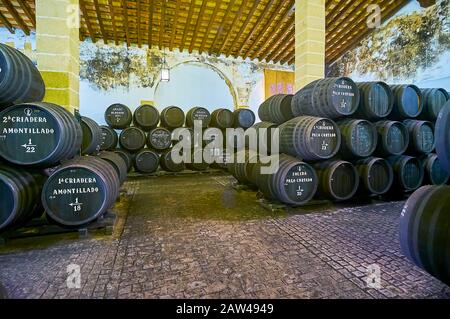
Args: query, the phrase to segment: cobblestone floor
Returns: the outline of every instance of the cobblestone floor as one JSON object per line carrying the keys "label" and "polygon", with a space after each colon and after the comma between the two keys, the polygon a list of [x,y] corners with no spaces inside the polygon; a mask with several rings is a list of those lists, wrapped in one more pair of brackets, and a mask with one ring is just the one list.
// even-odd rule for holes
{"label": "cobblestone floor", "polygon": [[[403,202],[380,203],[354,207],[314,206],[306,209],[283,212],[270,212],[259,205],[253,192],[237,191],[231,187],[232,177],[206,174],[131,180],[126,185],[130,197],[129,204],[115,208],[129,212],[122,233],[115,238],[63,239],[41,245],[36,249],[15,249],[13,242],[0,250],[0,280],[13,298],[260,298],[450,298],[450,289],[413,265],[401,254],[398,239],[398,219]],[[66,282],[68,264],[81,265],[81,289],[68,289]],[[366,283],[367,267],[376,263],[381,269],[381,289],[368,288]]]}

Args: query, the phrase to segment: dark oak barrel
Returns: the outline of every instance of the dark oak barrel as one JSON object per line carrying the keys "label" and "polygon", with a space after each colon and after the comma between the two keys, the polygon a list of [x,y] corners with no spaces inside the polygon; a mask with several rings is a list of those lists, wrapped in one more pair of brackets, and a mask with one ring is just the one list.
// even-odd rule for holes
{"label": "dark oak barrel", "polygon": [[[186,142],[192,149],[195,145],[194,144],[194,133],[195,133],[193,128],[183,127],[179,128],[178,128],[171,132],[171,136],[172,144],[174,145],[186,138]],[[199,142],[197,146],[201,145],[200,144]]]}
{"label": "dark oak barrel", "polygon": [[10,47],[6,44],[0,43],[0,109],[15,104],[34,102],[39,102],[43,100],[45,93],[45,85],[41,75],[37,68],[30,59],[18,50]]}
{"label": "dark oak barrel", "polygon": [[402,211],[400,218],[400,241],[401,249],[407,258],[415,264],[446,284],[450,286],[450,234],[448,226],[450,225],[450,186],[424,186],[410,196]]}
{"label": "dark oak barrel", "polygon": [[346,119],[337,122],[341,133],[341,143],[340,154],[341,158],[348,159],[358,157],[362,158],[371,156],[375,150],[377,145],[378,139],[377,129],[375,127],[372,123],[366,120],[356,119]]}
{"label": "dark oak barrel", "polygon": [[136,127],[130,127],[125,129],[120,133],[119,142],[120,146],[125,149],[131,152],[135,152],[139,151],[145,147],[147,138],[145,132],[140,129]]}
{"label": "dark oak barrel", "polygon": [[14,105],[0,112],[0,156],[12,163],[19,165],[46,167],[56,166],[61,161],[74,157],[80,151],[82,142],[82,130],[80,124],[73,114],[58,105],[41,102]]}
{"label": "dark oak barrel", "polygon": [[[304,205],[312,199],[316,192],[318,184],[318,179],[315,171],[310,165],[300,161],[293,157],[282,154],[279,157],[279,166],[277,171],[271,174],[261,174],[262,163],[258,164],[254,167],[256,173],[256,184],[259,190],[263,193],[266,198],[278,201],[282,203],[295,206]],[[270,156],[273,159],[275,155]]]}
{"label": "dark oak barrel", "polygon": [[160,127],[152,130],[148,133],[147,140],[147,146],[152,149],[160,151],[169,149],[171,147],[172,143],[172,134],[169,130],[165,128]]}
{"label": "dark oak barrel", "polygon": [[209,168],[209,164],[204,160],[203,155],[203,149],[196,149],[198,150],[194,150],[191,154],[191,163],[186,163],[186,167],[190,170],[195,171],[205,171]]}
{"label": "dark oak barrel", "polygon": [[34,217],[36,212],[40,207],[40,200],[39,198],[44,180],[43,177],[26,171],[25,169],[8,167],[0,164],[0,232],[6,229],[18,226],[21,226]]}
{"label": "dark oak barrel", "polygon": [[227,128],[232,128],[233,126],[234,121],[233,112],[227,109],[223,108],[216,110],[212,112],[210,126],[216,128],[222,129],[223,130]]}
{"label": "dark oak barrel", "polygon": [[117,147],[118,143],[118,136],[117,132],[113,129],[107,126],[101,126],[102,138],[101,146],[101,150],[113,150]]}
{"label": "dark oak barrel", "polygon": [[234,154],[233,161],[228,162],[227,165],[228,172],[235,177],[238,182],[242,184],[252,184],[250,180],[248,179],[247,174],[247,167],[252,159],[254,160],[256,165],[257,159],[255,156],[257,153],[251,150],[242,150]]}
{"label": "dark oak barrel", "polygon": [[422,94],[424,103],[423,110],[419,117],[420,119],[435,122],[442,108],[450,98],[449,93],[445,89],[439,88],[428,88],[426,89],[421,89]]}
{"label": "dark oak barrel", "polygon": [[433,153],[421,157],[421,159],[424,169],[425,174],[424,183],[426,185],[443,185],[448,183],[450,177],[450,173],[443,168],[437,155]]}
{"label": "dark oak barrel", "polygon": [[397,190],[413,191],[419,188],[423,184],[424,176],[424,169],[419,159],[415,157],[407,156],[392,156],[387,158],[393,168],[394,174],[394,181],[393,186],[394,190],[399,191]]}
{"label": "dark oak barrel", "polygon": [[389,162],[382,158],[372,157],[359,160],[354,164],[357,170],[360,178],[360,186],[359,190],[363,193],[369,194],[380,195],[386,194],[391,188],[393,183],[394,175],[392,167]]}
{"label": "dark oak barrel", "polygon": [[224,134],[220,129],[213,127],[211,127],[206,129],[203,132],[203,145],[205,146],[212,142],[212,141],[216,141],[220,140],[222,144],[220,144],[223,148]]}
{"label": "dark oak barrel", "polygon": [[323,117],[334,119],[345,116],[349,116],[355,113],[359,105],[360,99],[360,93],[358,87],[350,78],[344,77],[338,77],[334,78],[327,78],[314,81],[297,92],[292,99],[292,110],[295,117],[305,115]]}
{"label": "dark oak barrel", "polygon": [[401,155],[406,152],[409,145],[409,132],[407,128],[403,123],[395,121],[380,121],[375,124],[378,134],[378,141],[377,146],[376,153],[381,156],[397,155]]}
{"label": "dark oak barrel", "polygon": [[74,227],[86,225],[104,214],[108,209],[112,207],[119,194],[120,182],[118,174],[111,164],[95,156],[88,156],[86,157],[79,157],[65,163],[56,170],[48,179],[44,185],[41,198],[48,217],[63,226]]}
{"label": "dark oak barrel", "polygon": [[255,115],[251,109],[247,108],[239,108],[233,112],[234,122],[234,127],[236,128],[240,127],[241,128],[246,129],[254,125],[256,119]]}
{"label": "dark oak barrel", "polygon": [[415,118],[419,116],[422,112],[424,103],[421,91],[417,86],[413,85],[390,85],[394,95],[394,106],[390,118],[397,120],[401,120],[409,118]]}
{"label": "dark oak barrel", "polygon": [[130,172],[133,166],[134,160],[134,155],[129,152],[123,149],[115,149],[114,152],[115,153],[122,157],[122,158],[125,162],[127,167],[127,171]]}
{"label": "dark oak barrel", "polygon": [[83,155],[87,155],[96,153],[100,151],[102,142],[102,130],[98,124],[93,120],[87,117],[82,116],[81,119],[81,125],[83,134],[81,151]]}
{"label": "dark oak barrel", "polygon": [[194,128],[195,121],[200,121],[201,123],[201,127],[205,128],[209,126],[211,119],[211,115],[209,111],[205,108],[201,107],[194,107],[189,110],[186,115],[186,126],[192,128]]}
{"label": "dark oak barrel", "polygon": [[175,163],[175,162],[172,158],[172,149],[163,152],[160,157],[160,164],[162,169],[168,172],[180,172],[184,170],[185,168],[185,164],[183,163]]}
{"label": "dark oak barrel", "polygon": [[137,108],[134,112],[133,117],[133,124],[138,127],[145,131],[149,131],[152,129],[157,127],[160,119],[160,114],[156,107],[152,105],[147,104],[143,104]]}
{"label": "dark oak barrel", "polygon": [[277,124],[281,124],[295,117],[292,110],[292,103],[293,95],[289,94],[278,94],[270,97],[260,105],[258,111],[258,115],[261,121],[274,123]]}
{"label": "dark oak barrel", "polygon": [[358,189],[359,183],[359,175],[352,163],[340,160],[331,160],[329,161],[321,162],[314,165],[318,178],[318,188],[317,195],[320,197],[324,197],[336,201],[345,201],[350,199],[354,196]]}
{"label": "dark oak barrel", "polygon": [[341,142],[341,134],[336,123],[329,119],[309,116],[301,116],[293,119],[279,126],[280,146],[280,152],[311,161],[328,159],[336,155],[340,148]]}
{"label": "dark oak barrel", "polygon": [[159,155],[155,152],[151,150],[147,149],[144,149],[136,154],[135,156],[134,167],[137,172],[148,174],[156,172],[159,166]]}
{"label": "dark oak barrel", "polygon": [[127,177],[128,169],[128,167],[126,161],[123,157],[118,154],[114,152],[103,151],[98,154],[98,157],[106,161],[110,164],[112,165],[119,177],[120,184],[122,185],[125,181]]}
{"label": "dark oak barrel", "polygon": [[[246,149],[252,149],[260,153],[269,155],[271,152],[272,142],[274,131],[277,127],[277,125],[273,123],[267,122],[260,122],[255,124],[250,128],[246,130],[245,145]],[[256,135],[256,139],[252,144],[250,138],[254,138],[254,133]],[[253,134],[249,134],[251,130],[254,130]],[[253,144],[256,142],[256,145]]]}
{"label": "dark oak barrel", "polygon": [[356,83],[360,91],[360,103],[358,108],[354,115],[356,117],[373,121],[377,121],[390,115],[392,111],[394,102],[393,93],[389,85],[388,86],[385,82],[378,81],[374,82],[360,82]]}
{"label": "dark oak barrel", "polygon": [[427,154],[433,151],[435,147],[434,128],[433,123],[426,121],[406,120],[402,123],[408,128],[409,134],[409,144],[408,149],[409,153],[414,154]]}
{"label": "dark oak barrel", "polygon": [[438,116],[435,127],[436,152],[440,160],[441,164],[446,171],[450,172],[450,101],[448,101],[441,110]]}
{"label": "dark oak barrel", "polygon": [[117,103],[109,106],[105,112],[105,120],[108,125],[112,128],[117,129],[124,129],[130,126],[133,119],[133,116],[131,111],[126,105]]}
{"label": "dark oak barrel", "polygon": [[169,106],[164,109],[161,113],[160,118],[160,126],[164,127],[171,130],[176,128],[183,127],[183,126],[185,122],[185,115],[182,109],[176,106]]}

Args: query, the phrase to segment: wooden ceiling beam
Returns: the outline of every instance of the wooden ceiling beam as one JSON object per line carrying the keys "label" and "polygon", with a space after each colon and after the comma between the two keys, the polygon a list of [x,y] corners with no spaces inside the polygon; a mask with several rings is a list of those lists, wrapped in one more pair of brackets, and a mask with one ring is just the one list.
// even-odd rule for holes
{"label": "wooden ceiling beam", "polygon": [[185,46],[185,41],[188,27],[191,21],[191,20],[195,5],[195,1],[194,1],[190,3],[189,10],[183,33],[182,40],[180,44],[180,51],[184,51],[183,50]]}
{"label": "wooden ceiling beam", "polygon": [[270,53],[263,56],[263,59],[266,59],[267,62],[271,61],[276,54],[279,49],[281,44],[285,42],[286,42],[289,37],[293,37],[295,38],[291,32],[295,27],[295,23],[293,20],[289,25],[287,29],[282,33],[278,40],[273,47],[275,49],[269,50]]}
{"label": "wooden ceiling beam", "polygon": [[[279,48],[278,53],[273,56],[272,60],[276,63],[286,57],[287,54],[292,52],[293,49],[295,49],[295,41],[295,37],[291,37],[285,45]],[[292,45],[292,47],[289,46]],[[294,42],[294,45],[291,44],[293,44]]]}
{"label": "wooden ceiling beam", "polygon": [[[260,37],[254,41],[252,43],[249,48],[245,51],[243,57],[244,59],[248,57],[249,57],[249,53],[252,52],[252,51],[257,43],[263,42],[270,32],[268,28],[273,24],[276,19],[276,17],[281,11],[281,15],[284,16],[292,7],[294,3],[294,0],[290,0],[284,11],[280,10],[282,9],[284,4],[285,4],[285,0],[281,0],[278,5],[273,12],[271,16],[267,19],[266,24],[262,27],[261,31],[262,33]],[[256,57],[252,56],[251,58],[253,59]]]}
{"label": "wooden ceiling beam", "polygon": [[98,0],[93,0],[95,10],[97,18],[99,24],[100,30],[104,43],[106,44],[108,43],[108,39],[103,23],[103,18],[102,18],[99,6]]}
{"label": "wooden ceiling beam", "polygon": [[218,0],[215,4],[215,6],[212,14],[209,20],[204,37],[203,36],[202,42],[199,49],[199,54],[201,54],[202,53],[207,39],[209,34],[210,34],[211,28],[212,25],[223,2],[223,0]]}
{"label": "wooden ceiling beam", "polygon": [[[274,4],[275,0],[270,0],[263,10],[260,14],[252,29],[247,36],[241,45],[240,50],[239,48],[238,55],[242,56],[242,52],[244,48],[248,43],[248,42],[252,37],[258,29],[260,25]],[[252,41],[258,41],[258,39],[257,38]]]}
{"label": "wooden ceiling beam", "polygon": [[166,0],[162,0],[161,14],[160,17],[159,33],[159,37],[158,46],[160,50],[163,48],[163,41],[165,25],[166,11]]}
{"label": "wooden ceiling beam", "polygon": [[10,0],[2,0],[2,1],[8,12],[14,19],[17,24],[18,25],[19,25],[22,30],[26,35],[30,35],[30,30],[29,28],[18,13],[14,6],[12,4]]}
{"label": "wooden ceiling beam", "polygon": [[36,21],[34,12],[32,12],[26,0],[18,0],[16,1],[20,4],[19,5],[32,24],[33,28],[36,28]]}
{"label": "wooden ceiling beam", "polygon": [[151,48],[153,44],[153,24],[154,6],[154,0],[149,0],[149,11],[148,30],[148,47]]}
{"label": "wooden ceiling beam", "polygon": [[115,20],[116,19],[115,16],[114,8],[113,4],[113,0],[108,0],[109,10],[111,18],[112,25],[113,31],[113,35],[115,44],[118,45],[119,43],[117,35],[116,25]]}
{"label": "wooden ceiling beam", "polygon": [[[227,19],[230,13],[232,8],[234,7],[236,0],[231,0],[224,15],[218,28],[216,34],[212,43],[210,47],[210,52],[214,52],[214,48],[216,43],[218,39],[220,34],[222,33],[225,23],[228,19]],[[229,34],[228,32],[227,36]]]}
{"label": "wooden ceiling beam", "polygon": [[128,18],[128,0],[121,0],[122,8],[123,6],[124,21],[125,33],[126,39],[126,43],[129,48],[131,46],[131,42],[129,29]]}
{"label": "wooden ceiling beam", "polygon": [[196,24],[193,35],[192,34],[191,42],[189,48],[189,53],[191,53],[193,52],[193,48],[195,44],[195,40],[197,39],[198,34],[198,30],[202,20],[204,11],[207,3],[207,0],[202,0],[202,3],[200,11],[197,19]]}
{"label": "wooden ceiling beam", "polygon": [[237,12],[234,17],[230,28],[226,34],[225,38],[220,49],[219,50],[218,54],[222,53],[227,43],[228,43],[229,37],[233,30],[236,25],[236,23],[240,18],[244,9],[247,5],[248,0],[243,0]]}
{"label": "wooden ceiling beam", "polygon": [[[271,51],[275,51],[277,47],[277,44],[282,40],[283,40],[290,30],[295,26],[295,22],[294,15],[291,15],[285,23],[284,26],[274,37],[270,38],[268,42],[265,50],[259,55],[259,58],[262,62],[262,60],[267,58]],[[274,43],[273,45],[271,44]]]}
{"label": "wooden ceiling beam", "polygon": [[15,34],[15,31],[13,27],[6,17],[0,12],[0,19],[4,25],[8,30],[10,33]]}
{"label": "wooden ceiling beam", "polygon": [[[250,11],[247,15],[245,20],[241,26],[237,34],[234,38],[232,42],[236,44],[237,44],[243,32],[247,29],[249,22],[254,14],[257,8],[260,3],[260,1],[254,1],[253,5]],[[228,49],[225,55],[225,56],[229,56],[232,51],[233,47],[232,44]]]}
{"label": "wooden ceiling beam", "polygon": [[348,0],[346,1],[339,1],[338,5],[326,16],[326,30],[330,30],[335,24],[341,20],[337,18],[339,15],[344,16],[344,13],[346,13],[352,5],[357,4],[357,1],[353,0]]}
{"label": "wooden ceiling beam", "polygon": [[[177,0],[176,3],[175,13],[174,18],[174,28],[172,31],[172,32],[169,45],[169,50],[172,51],[173,49],[173,45],[177,28],[176,28],[178,17],[180,6],[180,1],[182,0]],[[151,1],[153,0],[149,0]]]}
{"label": "wooden ceiling beam", "polygon": [[96,41],[96,36],[94,32],[91,24],[90,19],[87,13],[84,0],[79,0],[79,5],[88,30],[88,32],[93,43],[97,42]]}
{"label": "wooden ceiling beam", "polygon": [[[278,22],[278,24],[273,25],[273,28],[269,29],[268,34],[271,35],[271,34],[275,28],[280,28],[283,24],[283,22],[286,28],[288,23],[289,23],[289,19],[293,19],[293,13],[290,17],[292,6],[285,11],[282,17]],[[267,52],[267,49],[271,43],[272,43],[276,36],[275,34],[272,34],[272,36],[262,45],[255,52],[251,57],[252,59],[257,58],[261,60],[261,53],[264,54]]]}

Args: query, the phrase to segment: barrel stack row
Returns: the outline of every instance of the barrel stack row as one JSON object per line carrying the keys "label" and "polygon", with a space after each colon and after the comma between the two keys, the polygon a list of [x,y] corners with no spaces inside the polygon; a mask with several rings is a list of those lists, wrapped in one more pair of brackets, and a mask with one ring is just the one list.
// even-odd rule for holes
{"label": "barrel stack row", "polygon": [[[43,216],[44,210],[48,220],[63,226],[82,226],[103,215],[114,203],[118,195],[120,185],[126,179],[126,165],[123,159],[114,153],[108,152],[99,153],[101,141],[101,129],[94,121],[85,117],[78,118],[59,105],[42,102],[45,92],[45,85],[39,72],[31,60],[16,49],[0,43],[0,67],[2,75],[0,79],[0,200],[0,232],[26,224],[30,219]],[[81,154],[97,154],[98,156],[81,156]]]}
{"label": "barrel stack row", "polygon": [[[311,83],[293,95],[279,94],[271,97],[261,104],[258,113],[262,122],[254,124],[255,129],[265,128],[269,130],[259,132],[258,138],[263,140],[267,149],[271,150],[271,143],[278,142],[279,148],[268,155],[260,149],[247,149],[246,162],[229,164],[228,168],[238,181],[259,189],[268,198],[292,205],[301,205],[313,198],[326,198],[336,201],[351,200],[356,194],[375,195],[391,195],[414,191],[424,184],[442,185],[448,183],[449,175],[443,168],[438,157],[434,152],[436,143],[445,143],[434,135],[435,123],[440,111],[450,98],[445,89],[420,89],[414,85],[388,85],[383,82],[368,82],[356,83],[347,77],[321,79]],[[259,168],[269,165],[275,157],[279,157],[279,170],[264,177]],[[274,136],[274,129],[278,129],[278,138]],[[286,171],[293,164],[297,168]]]}
{"label": "barrel stack row", "polygon": [[[101,127],[102,135],[101,149],[114,151],[125,159],[129,171],[134,167],[135,171],[142,173],[153,173],[160,167],[164,170],[172,172],[178,172],[187,168],[193,170],[206,170],[209,165],[205,163],[195,164],[175,164],[171,157],[172,146],[183,138],[187,138],[190,145],[194,148],[194,126],[196,122],[201,124],[204,136],[211,136],[212,140],[218,131],[224,131],[228,128],[240,128],[247,129],[255,123],[255,114],[249,108],[241,108],[233,112],[225,108],[217,109],[211,113],[204,107],[194,107],[185,114],[182,109],[176,106],[170,106],[163,109],[160,113],[156,107],[147,104],[139,106],[133,113],[125,104],[113,104],[106,109],[105,120],[108,125]],[[174,131],[179,128],[180,137],[175,136]]]}

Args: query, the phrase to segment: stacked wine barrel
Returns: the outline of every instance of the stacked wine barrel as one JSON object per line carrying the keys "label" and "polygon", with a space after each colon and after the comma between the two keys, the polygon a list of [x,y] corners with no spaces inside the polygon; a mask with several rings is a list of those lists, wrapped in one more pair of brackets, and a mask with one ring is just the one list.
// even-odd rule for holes
{"label": "stacked wine barrel", "polygon": [[[381,81],[356,83],[347,77],[318,79],[292,95],[284,94],[274,95],[261,104],[258,113],[262,121],[252,126],[257,137],[256,142],[246,141],[246,151],[236,154],[245,157],[243,164],[229,163],[229,171],[239,182],[258,189],[268,198],[290,205],[302,205],[312,198],[348,201],[358,195],[407,195],[425,184],[441,185],[448,182],[449,174],[444,170],[438,157],[434,152],[436,143],[445,143],[435,139],[435,125],[439,112],[450,98],[446,90],[440,89],[420,89],[414,85],[389,85]],[[262,173],[260,168],[268,168],[271,161],[279,161],[279,172]],[[300,168],[297,175],[286,175],[287,162]],[[304,196],[293,200],[297,193]],[[312,189],[314,196],[309,196]]]}
{"label": "stacked wine barrel", "polygon": [[[102,139],[101,150],[115,152],[125,160],[129,171],[134,168],[135,172],[142,174],[153,174],[160,168],[165,171],[174,172],[179,172],[186,169],[197,171],[205,171],[211,166],[218,168],[226,168],[224,163],[228,157],[224,151],[226,143],[236,145],[236,148],[246,143],[242,140],[233,140],[227,141],[225,131],[229,128],[238,128],[247,129],[255,123],[255,114],[247,107],[239,108],[233,112],[225,108],[218,109],[211,113],[206,108],[197,106],[192,108],[185,114],[182,109],[176,106],[169,106],[159,111],[155,106],[146,104],[138,107],[133,113],[128,106],[121,104],[113,104],[105,110],[105,121],[107,125],[101,127]],[[183,158],[183,165],[177,165],[173,159],[177,156],[176,151],[172,154],[175,146],[181,140],[186,147],[191,148],[191,159]],[[200,152],[197,147],[203,147],[210,142],[214,141],[221,133],[224,138],[216,147]],[[194,136],[194,125],[202,128],[204,135],[206,139]]]}

